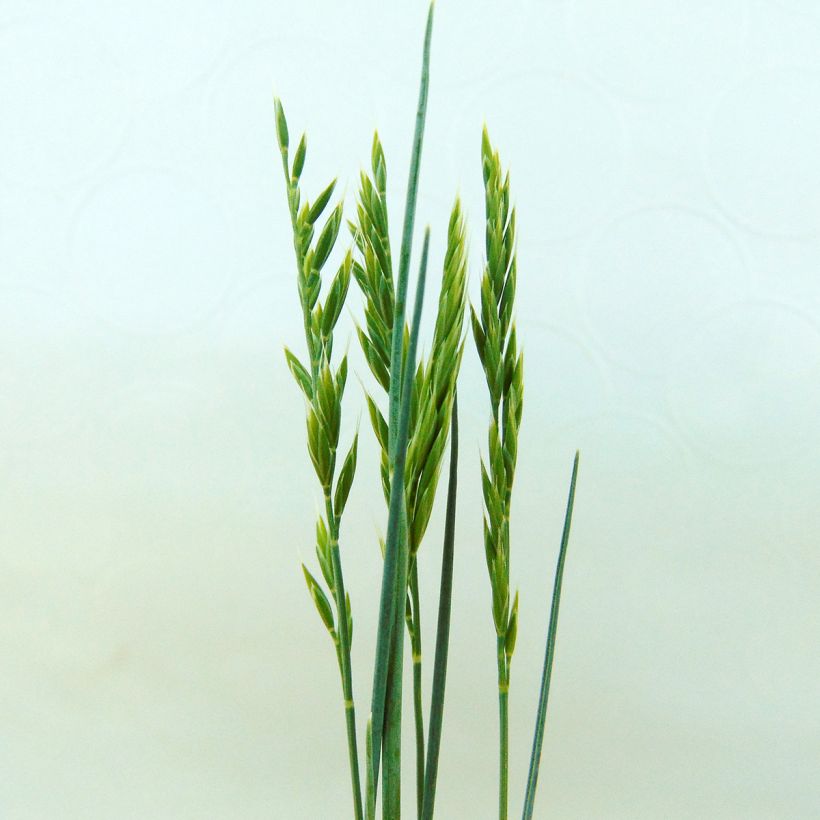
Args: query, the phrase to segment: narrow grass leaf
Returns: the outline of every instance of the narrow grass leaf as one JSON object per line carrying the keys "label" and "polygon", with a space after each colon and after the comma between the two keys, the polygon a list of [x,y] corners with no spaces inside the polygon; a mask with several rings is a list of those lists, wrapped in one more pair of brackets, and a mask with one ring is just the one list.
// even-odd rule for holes
{"label": "narrow grass leaf", "polygon": [[[400,389],[405,304],[411,245],[415,214],[421,153],[426,115],[429,80],[429,62],[433,16],[433,4],[431,3],[428,13],[423,50],[420,88],[406,202],[400,259],[398,290],[395,301],[391,360],[392,368],[389,386],[390,400],[388,437],[392,457],[393,439],[397,435]],[[377,791],[387,678],[387,665],[395,606],[394,593],[397,555],[390,555],[386,552],[382,582],[378,636],[372,698],[373,734],[373,768],[374,798]],[[409,409],[410,392],[408,388],[406,400]],[[393,527],[399,526],[396,519]]]}
{"label": "narrow grass leaf", "polygon": [[404,480],[407,456],[414,371],[426,278],[430,233],[428,227],[425,232],[416,291],[412,325],[403,373],[398,431],[396,441],[396,452],[390,491],[387,550],[390,550],[390,522],[395,519],[394,537],[397,560],[397,570],[395,574],[392,643],[390,652],[384,735],[384,769],[383,808],[385,817],[400,817],[401,737],[401,709],[404,629],[400,601],[406,594],[408,582],[408,539]]}
{"label": "narrow grass leaf", "polygon": [[458,437],[457,399],[454,395],[451,423],[450,459],[440,591],[436,644],[429,725],[427,756],[424,780],[424,793],[421,820],[432,820],[433,816],[443,718],[451,611],[457,485]]}
{"label": "narrow grass leaf", "polygon": [[[395,664],[391,664],[390,652],[396,618],[396,611],[404,597],[404,591],[397,599],[397,589],[403,577],[406,585],[406,556],[400,555],[400,525],[404,510],[404,474],[409,426],[411,390],[425,284],[429,238],[429,228],[425,234],[419,278],[417,285],[413,321],[404,374],[401,405],[396,436],[396,451],[390,490],[390,498],[378,630],[372,706],[372,731],[373,800],[377,791],[387,687],[388,670]],[[404,633],[399,622],[399,638]]]}
{"label": "narrow grass leaf", "polygon": [[565,518],[555,577],[544,662],[535,729],[522,820],[531,820],[532,816],[545,726],[546,714],[556,639],[559,607],[564,567],[573,511],[577,476],[579,463],[579,454],[576,450],[573,467]]}

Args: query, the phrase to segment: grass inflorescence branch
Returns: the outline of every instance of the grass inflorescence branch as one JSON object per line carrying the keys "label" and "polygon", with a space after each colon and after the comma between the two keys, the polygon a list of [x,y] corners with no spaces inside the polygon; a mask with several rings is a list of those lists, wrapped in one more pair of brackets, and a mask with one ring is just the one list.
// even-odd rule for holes
{"label": "grass inflorescence branch", "polygon": [[498,152],[493,149],[485,127],[482,137],[481,155],[485,194],[485,248],[486,260],[481,281],[481,299],[479,313],[471,307],[471,320],[476,348],[484,370],[490,398],[491,416],[488,438],[488,459],[480,464],[484,502],[484,547],[492,594],[492,613],[495,626],[499,707],[499,819],[506,820],[508,803],[508,701],[511,662],[516,642],[518,622],[518,592],[512,599],[510,588],[510,510],[518,447],[518,438],[523,406],[523,355],[518,351],[513,314],[517,271],[515,225],[515,209],[511,207],[509,174],[503,171]]}
{"label": "grass inflorescence branch", "polygon": [[341,421],[342,403],[348,372],[347,355],[334,370],[332,363],[333,332],[342,310],[351,278],[352,256],[349,250],[332,280],[323,304],[319,299],[322,288],[322,272],[338,237],[342,218],[342,202],[333,207],[316,236],[316,226],[330,202],[336,181],[328,185],[313,204],[302,200],[300,180],[306,157],[306,137],[302,135],[290,166],[288,127],[282,103],[275,99],[277,133],[286,184],[297,270],[297,284],[303,319],[309,369],[287,347],[285,352],[288,365],[305,398],[309,454],[323,493],[325,515],[318,518],[316,526],[316,554],[322,575],[335,603],[335,614],[320,583],[303,563],[302,569],[310,593],[318,612],[334,643],[342,682],[355,817],[363,820],[351,663],[352,617],[349,597],[346,593],[339,548],[340,521],[355,476],[358,436],[354,436],[337,476],[336,470]]}

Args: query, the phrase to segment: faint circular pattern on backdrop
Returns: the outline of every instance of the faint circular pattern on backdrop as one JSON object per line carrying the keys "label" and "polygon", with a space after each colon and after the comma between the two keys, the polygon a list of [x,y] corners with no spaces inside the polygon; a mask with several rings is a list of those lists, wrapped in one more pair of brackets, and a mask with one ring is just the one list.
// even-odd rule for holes
{"label": "faint circular pattern on backdrop", "polygon": [[643,374],[658,375],[666,373],[688,347],[694,324],[708,308],[746,296],[747,273],[743,258],[732,236],[720,223],[699,212],[672,206],[654,206],[624,215],[603,228],[592,240],[586,252],[586,262],[580,284],[590,333],[606,355],[620,364]]}
{"label": "faint circular pattern on backdrop", "polygon": [[709,88],[723,81],[737,63],[747,30],[748,0],[727,0],[717,3],[700,0],[664,4],[662,14],[656,0],[619,0],[616,15],[609,0],[575,0],[567,11],[570,36],[588,66],[601,81],[625,94],[641,98],[664,99],[691,93],[692,89]]}
{"label": "faint circular pattern on backdrop", "polygon": [[757,465],[777,463],[816,452],[820,441],[820,332],[816,324],[795,309],[771,302],[748,301],[720,309],[693,328],[689,349],[667,381],[667,394],[673,417],[682,433],[704,454],[734,465]]}
{"label": "faint circular pattern on backdrop", "polygon": [[59,188],[24,187],[14,184],[3,185],[0,180],[0,281],[25,287],[34,283],[54,294],[68,296],[64,235],[66,223],[71,211],[66,206],[66,192]]}
{"label": "faint circular pattern on backdrop", "polygon": [[231,280],[233,236],[220,204],[183,176],[155,169],[144,169],[108,179],[92,191],[75,215],[70,238],[73,271],[81,286],[81,294],[88,308],[102,320],[126,331],[144,334],[162,334],[186,329],[212,312],[221,300]]}
{"label": "faint circular pattern on backdrop", "polygon": [[[584,479],[579,486],[579,502],[583,505],[585,524],[594,532],[607,532],[609,541],[596,558],[618,564],[625,549],[635,549],[635,525],[639,518],[643,560],[660,563],[688,559],[678,553],[680,541],[688,539],[694,524],[691,509],[680,500],[690,492],[694,475],[689,450],[672,427],[657,415],[616,408],[585,418],[579,417],[545,439],[542,445],[548,453],[558,452],[562,446],[580,449],[580,472]],[[640,508],[652,509],[652,516],[641,516]]]}
{"label": "faint circular pattern on backdrop", "polygon": [[815,0],[768,0],[768,2],[784,10],[800,14],[813,16],[817,17],[820,13],[820,7]]}
{"label": "faint circular pattern on backdrop", "polygon": [[157,0],[107,0],[103,3],[88,3],[80,5],[79,20],[84,29],[108,45],[126,74],[125,89],[138,99],[170,96],[184,91],[207,75],[225,46],[234,11],[229,0],[211,0],[205,3],[194,0],[177,0],[172,4]]}
{"label": "faint circular pattern on backdrop", "polygon": [[[241,428],[226,410],[226,399],[215,377],[210,385],[200,380],[187,382],[161,378],[140,380],[111,393],[102,400],[89,434],[87,453],[101,472],[99,482],[111,492],[110,501],[115,507],[122,505],[122,518],[145,516],[145,523],[140,536],[147,550],[162,547],[160,539],[190,514],[190,507],[199,508],[202,519],[210,528],[222,507],[227,528],[233,511],[247,506],[249,492],[254,486],[254,462],[248,440]],[[174,520],[158,520],[156,516],[159,509]]]}
{"label": "faint circular pattern on backdrop", "polygon": [[[475,95],[467,100],[452,120],[451,161],[461,180],[472,180],[478,166],[479,135],[485,117],[493,145],[499,146],[503,164],[509,167],[521,234],[527,236],[529,244],[578,235],[606,214],[622,188],[626,153],[626,133],[620,114],[607,97],[583,81],[571,76],[535,70],[523,73],[493,75],[480,84]],[[464,154],[455,147],[463,145],[463,133],[476,133],[476,153]],[[528,158],[526,166],[518,158]]]}
{"label": "faint circular pattern on backdrop", "polygon": [[[344,178],[350,157],[360,157],[362,163],[369,160],[373,124],[365,113],[373,109],[367,84],[352,85],[345,81],[336,43],[316,39],[300,42],[301,59],[292,59],[292,44],[275,38],[255,41],[231,56],[226,65],[210,82],[205,115],[205,128],[217,135],[214,144],[217,174],[221,168],[226,183],[272,190],[284,200],[281,163],[274,121],[273,95],[281,96],[288,122],[291,143],[295,147],[302,132],[307,131],[307,160],[303,176],[309,189],[316,185],[314,196],[338,173]],[[297,94],[294,90],[303,88],[306,64],[313,76],[328,78],[311,95]]]}
{"label": "faint circular pattern on backdrop", "polygon": [[0,130],[0,175],[18,183],[41,187],[71,183],[106,165],[121,147],[129,122],[129,107],[122,103],[121,77],[110,53],[98,42],[73,35],[56,21],[33,19],[12,23],[0,29],[0,107],[5,122]]}
{"label": "faint circular pattern on backdrop", "polygon": [[[518,42],[537,12],[538,5],[548,5],[549,0],[509,0],[501,6],[496,0],[474,0],[470,4],[470,13],[464,14],[463,9],[456,4],[441,4],[436,9],[436,17],[451,16],[458,21],[448,27],[447,34],[453,37],[448,45],[459,58],[459,62],[471,69],[480,68],[481,72],[494,73],[503,70],[516,58],[508,53],[511,44]],[[440,71],[433,75],[433,82],[445,85],[458,84],[458,74],[446,76]],[[431,60],[435,70],[436,26],[434,22],[433,53]],[[492,26],[487,26],[487,19],[492,19]]]}
{"label": "faint circular pattern on backdrop", "polygon": [[714,110],[708,128],[705,147],[705,160],[713,195],[722,208],[738,223],[757,232],[785,237],[801,237],[817,235],[820,230],[820,167],[815,159],[820,141],[820,73],[791,68],[779,68],[755,74],[723,96]]}
{"label": "faint circular pattern on backdrop", "polygon": [[95,353],[99,340],[89,332],[81,317],[60,299],[47,292],[30,288],[0,288],[0,427],[5,440],[4,447],[19,447],[30,441],[64,435],[74,425],[80,421],[81,402],[93,376]]}
{"label": "faint circular pattern on backdrop", "polygon": [[[527,391],[525,398],[525,416],[532,419],[532,430],[538,429],[540,437],[562,427],[575,419],[600,413],[608,402],[609,385],[605,370],[588,345],[571,332],[536,321],[522,322],[518,322],[519,344],[523,344],[525,381],[537,388]],[[468,346],[473,340],[468,338]]]}

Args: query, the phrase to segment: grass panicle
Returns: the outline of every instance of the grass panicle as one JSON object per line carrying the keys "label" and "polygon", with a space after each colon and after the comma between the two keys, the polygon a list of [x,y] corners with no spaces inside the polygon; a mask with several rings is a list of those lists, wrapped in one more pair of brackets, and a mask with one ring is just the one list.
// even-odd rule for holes
{"label": "grass panicle", "polygon": [[326,290],[325,302],[320,302],[324,268],[338,238],[342,217],[342,202],[332,208],[317,234],[316,226],[329,204],[335,187],[335,182],[330,183],[312,205],[301,197],[300,179],[306,156],[306,137],[301,136],[291,164],[289,160],[289,133],[282,103],[275,99],[276,128],[286,184],[297,271],[297,285],[302,312],[309,366],[305,366],[291,350],[285,350],[287,364],[304,396],[306,407],[308,451],[324,497],[324,516],[318,518],[316,526],[316,555],[323,578],[335,603],[335,613],[320,583],[304,564],[302,568],[310,595],[334,644],[342,681],[355,818],[363,820],[351,663],[352,617],[349,597],[346,593],[339,549],[339,534],[341,518],[355,475],[358,435],[354,437],[337,477],[337,461],[343,396],[347,378],[347,356],[334,368],[332,362],[333,334],[347,295],[352,271],[352,253],[348,251]]}
{"label": "grass panicle", "polygon": [[[416,771],[417,811],[421,814],[425,757],[422,693],[422,649],[420,600],[417,564],[417,555],[431,516],[448,434],[455,387],[463,352],[463,334],[466,303],[467,249],[464,220],[460,202],[456,200],[450,217],[433,341],[429,357],[418,364],[412,386],[409,444],[405,477],[407,534],[410,565],[405,620],[412,645],[414,708],[416,735]],[[365,324],[357,330],[361,345],[372,373],[381,386],[388,390],[392,368],[387,339],[392,338],[394,303],[394,292],[385,198],[386,170],[383,151],[376,134],[372,154],[372,178],[363,173],[357,208],[357,223],[351,225],[359,255],[353,264],[354,276],[365,297]],[[390,461],[388,424],[375,397],[368,395],[367,400],[372,425],[381,449],[381,478],[385,498],[390,494]],[[408,331],[405,325],[402,342],[406,348]]]}
{"label": "grass panicle", "polygon": [[492,594],[492,614],[495,627],[499,701],[499,819],[506,820],[508,801],[508,698],[511,660],[514,652],[518,621],[518,592],[512,598],[510,588],[510,548],[509,527],[511,500],[517,456],[517,445],[523,405],[523,355],[518,352],[513,314],[517,268],[515,234],[515,209],[511,207],[509,174],[503,171],[498,153],[494,151],[485,127],[482,137],[481,153],[485,195],[485,263],[481,284],[480,309],[478,313],[470,306],[474,340],[486,377],[492,414],[488,437],[488,458],[480,464],[484,502],[484,547]]}

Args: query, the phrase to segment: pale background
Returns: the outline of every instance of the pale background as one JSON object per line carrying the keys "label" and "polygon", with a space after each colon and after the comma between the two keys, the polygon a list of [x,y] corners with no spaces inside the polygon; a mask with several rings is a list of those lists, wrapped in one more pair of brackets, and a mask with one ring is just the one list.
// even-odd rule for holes
{"label": "pale background", "polygon": [[[0,5],[0,812],[6,820],[118,818],[347,818],[350,802],[340,694],[332,649],[303,587],[298,558],[311,559],[317,492],[304,445],[302,404],[283,362],[282,345],[302,349],[287,213],[271,113],[274,89],[284,100],[293,133],[310,131],[305,185],[312,193],[337,173],[350,201],[377,125],[387,152],[395,229],[400,220],[416,95],[425,4],[363,2],[5,2]],[[820,5],[810,0],[439,2],[418,224],[431,223],[438,271],[448,209],[457,190],[465,199],[472,239],[471,292],[476,299],[481,247],[480,127],[485,119],[509,166],[520,223],[519,332],[526,354],[526,406],[513,524],[513,578],[522,591],[522,620],[512,685],[511,814],[520,812],[546,624],[546,610],[573,450],[583,455],[536,816],[558,818],[809,818],[820,817],[820,525],[818,521],[820,420]],[[438,802],[441,820],[495,816],[494,641],[481,537],[478,465],[489,410],[475,356],[469,348],[461,382],[463,425],[453,636]],[[368,698],[384,513],[372,440],[356,377],[350,378],[344,441],[361,418],[363,446],[341,547],[356,620],[354,660],[361,732]],[[421,557],[430,673],[442,519],[438,509]],[[350,344],[355,374],[368,381],[351,330],[362,301],[353,287],[338,345]]]}

